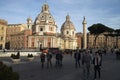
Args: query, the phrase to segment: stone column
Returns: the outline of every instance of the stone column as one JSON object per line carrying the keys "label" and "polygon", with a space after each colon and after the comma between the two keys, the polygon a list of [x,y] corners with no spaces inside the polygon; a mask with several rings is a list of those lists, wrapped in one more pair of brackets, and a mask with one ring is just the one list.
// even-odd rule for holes
{"label": "stone column", "polygon": [[85,16],[84,19],[82,23],[83,25],[83,49],[86,49],[87,47],[87,37],[86,30],[86,26],[87,22],[85,20]]}

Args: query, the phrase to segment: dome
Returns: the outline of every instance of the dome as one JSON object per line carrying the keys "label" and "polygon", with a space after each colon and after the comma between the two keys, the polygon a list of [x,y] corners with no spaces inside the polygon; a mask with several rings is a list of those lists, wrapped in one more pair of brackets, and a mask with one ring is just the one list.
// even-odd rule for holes
{"label": "dome", "polygon": [[33,20],[29,17],[27,19],[28,22]]}
{"label": "dome", "polygon": [[42,24],[43,25],[47,23],[55,24],[55,21],[49,10],[49,6],[46,4],[45,4],[42,6],[42,10],[40,14],[38,14],[38,16],[36,18],[34,23],[37,24]]}
{"label": "dome", "polygon": [[66,17],[66,20],[63,24],[61,28],[61,30],[62,30],[66,29],[75,30],[74,24],[70,21],[70,16],[68,14]]}

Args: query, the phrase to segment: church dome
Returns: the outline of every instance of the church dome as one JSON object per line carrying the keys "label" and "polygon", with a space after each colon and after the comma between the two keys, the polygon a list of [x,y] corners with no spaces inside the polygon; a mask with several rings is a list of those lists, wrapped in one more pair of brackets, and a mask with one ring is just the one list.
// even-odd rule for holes
{"label": "church dome", "polygon": [[39,24],[44,25],[48,23],[53,24],[55,24],[55,21],[49,10],[49,6],[46,4],[45,3],[42,7],[42,10],[40,14],[39,13],[35,20],[34,24]]}
{"label": "church dome", "polygon": [[62,25],[61,30],[67,29],[71,30],[75,30],[74,24],[70,21],[70,16],[68,15],[66,16],[66,20]]}
{"label": "church dome", "polygon": [[57,26],[53,17],[50,12],[49,7],[46,3],[42,6],[42,10],[41,11],[36,18],[32,27],[32,32],[35,34],[40,35],[44,35],[55,34],[57,30]]}
{"label": "church dome", "polygon": [[31,21],[33,20],[29,17],[28,16],[27,21]]}

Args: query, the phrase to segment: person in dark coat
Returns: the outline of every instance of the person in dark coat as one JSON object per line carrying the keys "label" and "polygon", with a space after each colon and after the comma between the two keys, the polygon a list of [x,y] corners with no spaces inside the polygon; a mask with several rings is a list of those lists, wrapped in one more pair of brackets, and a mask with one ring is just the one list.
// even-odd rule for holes
{"label": "person in dark coat", "polygon": [[43,53],[42,52],[40,56],[41,62],[41,68],[43,69],[44,68],[45,58],[45,54]]}
{"label": "person in dark coat", "polygon": [[100,69],[101,71],[101,58],[98,52],[96,52],[95,55],[94,59],[93,57],[94,70],[94,80],[96,80],[97,73],[98,71],[99,80],[101,76]]}
{"label": "person in dark coat", "polygon": [[80,68],[80,63],[81,55],[78,49],[74,54],[75,62],[75,66],[77,69],[78,65]]}
{"label": "person in dark coat", "polygon": [[56,57],[54,58],[56,58],[56,62],[55,67],[62,67],[62,62],[63,58],[62,51],[61,53],[60,51],[56,53]]}
{"label": "person in dark coat", "polygon": [[92,60],[90,53],[88,50],[85,50],[83,54],[82,59],[83,71],[83,80],[88,80],[90,73],[90,68]]}
{"label": "person in dark coat", "polygon": [[49,66],[52,67],[52,63],[51,58],[52,60],[52,55],[49,51],[46,56],[47,58],[47,68],[49,68]]}

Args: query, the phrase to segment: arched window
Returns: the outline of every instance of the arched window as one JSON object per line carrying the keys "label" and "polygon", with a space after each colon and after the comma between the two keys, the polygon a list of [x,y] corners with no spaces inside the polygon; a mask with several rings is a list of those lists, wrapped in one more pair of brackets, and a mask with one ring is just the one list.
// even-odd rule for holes
{"label": "arched window", "polygon": [[74,36],[74,31],[72,33]]}
{"label": "arched window", "polygon": [[69,34],[69,31],[67,31],[66,34]]}

